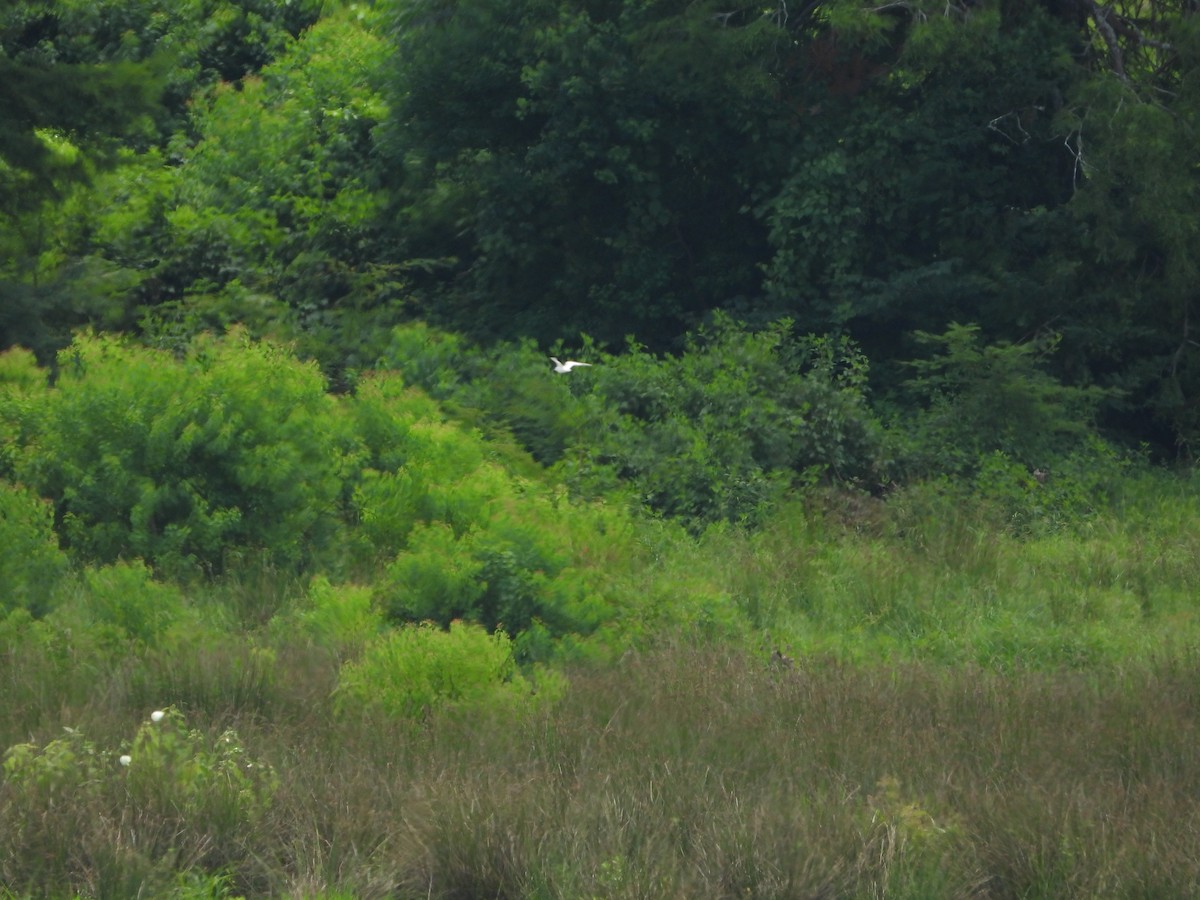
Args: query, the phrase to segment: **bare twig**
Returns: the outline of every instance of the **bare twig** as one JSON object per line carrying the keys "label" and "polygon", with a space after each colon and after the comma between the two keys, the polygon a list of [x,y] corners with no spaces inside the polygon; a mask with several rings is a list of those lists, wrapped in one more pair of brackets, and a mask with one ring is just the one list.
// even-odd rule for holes
{"label": "bare twig", "polygon": [[[1064,144],[1074,157],[1073,178],[1073,188],[1077,188],[1081,175],[1086,175],[1087,168],[1082,146],[1082,126],[1075,131],[1064,136]],[[1075,139],[1075,146],[1071,146],[1072,135]]]}

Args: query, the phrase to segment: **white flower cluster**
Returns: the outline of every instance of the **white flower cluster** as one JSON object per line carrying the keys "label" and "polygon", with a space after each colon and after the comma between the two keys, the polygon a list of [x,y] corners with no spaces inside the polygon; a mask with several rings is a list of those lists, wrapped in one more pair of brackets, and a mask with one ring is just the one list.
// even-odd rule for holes
{"label": "white flower cluster", "polygon": [[[164,710],[154,710],[150,715],[151,722],[156,723],[162,721],[166,714]],[[128,767],[132,761],[132,757],[128,754],[122,754],[118,760],[121,766]]]}

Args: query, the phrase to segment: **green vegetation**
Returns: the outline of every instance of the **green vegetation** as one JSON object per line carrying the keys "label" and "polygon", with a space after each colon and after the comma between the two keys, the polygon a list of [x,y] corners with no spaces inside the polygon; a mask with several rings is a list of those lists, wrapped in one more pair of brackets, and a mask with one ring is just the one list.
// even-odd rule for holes
{"label": "green vegetation", "polygon": [[[1018,898],[1187,897],[1200,893],[1200,637],[1195,302],[1198,17],[1191,2],[867,4],[857,0],[739,7],[703,2],[514,0],[8,2],[0,16],[0,897]],[[591,364],[555,375],[550,355]]]}

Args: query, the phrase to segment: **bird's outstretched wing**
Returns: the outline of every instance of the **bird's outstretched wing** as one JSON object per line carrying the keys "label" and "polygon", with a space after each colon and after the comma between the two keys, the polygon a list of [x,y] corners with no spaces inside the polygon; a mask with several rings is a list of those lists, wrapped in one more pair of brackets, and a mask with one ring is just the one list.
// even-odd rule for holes
{"label": "bird's outstretched wing", "polygon": [[565,373],[570,372],[572,368],[579,366],[590,366],[594,364],[570,360],[562,362],[556,357],[549,357],[555,364],[554,371],[558,373]]}

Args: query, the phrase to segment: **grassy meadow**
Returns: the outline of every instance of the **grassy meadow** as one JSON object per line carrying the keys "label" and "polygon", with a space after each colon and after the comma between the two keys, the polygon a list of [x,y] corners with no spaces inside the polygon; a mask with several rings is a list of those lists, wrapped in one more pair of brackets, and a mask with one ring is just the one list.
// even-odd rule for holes
{"label": "grassy meadow", "polygon": [[[828,480],[790,485],[767,498],[753,518],[679,521],[579,478],[586,462],[564,450],[558,463],[537,462],[519,445],[520,418],[498,427],[383,372],[365,376],[351,395],[330,396],[314,368],[235,335],[184,358],[115,342],[78,340],[52,388],[25,358],[8,356],[0,416],[4,430],[0,634],[0,881],[7,897],[603,898],[1186,897],[1200,893],[1200,626],[1194,586],[1200,583],[1200,489],[1193,476],[1110,455],[1066,458],[1042,478],[997,454],[971,476],[915,478],[874,493]],[[530,414],[561,422],[591,396],[559,379]]]}

